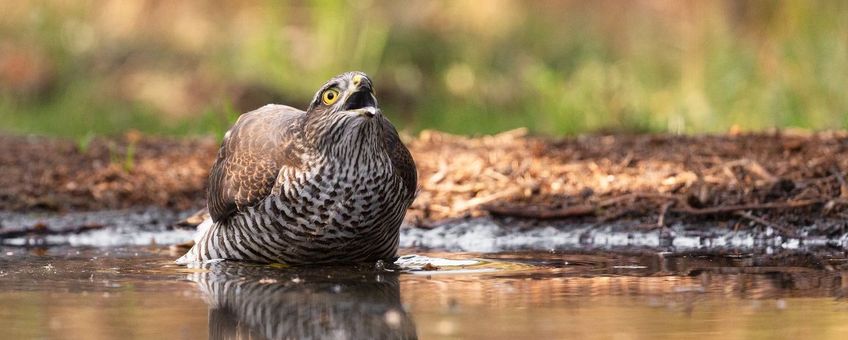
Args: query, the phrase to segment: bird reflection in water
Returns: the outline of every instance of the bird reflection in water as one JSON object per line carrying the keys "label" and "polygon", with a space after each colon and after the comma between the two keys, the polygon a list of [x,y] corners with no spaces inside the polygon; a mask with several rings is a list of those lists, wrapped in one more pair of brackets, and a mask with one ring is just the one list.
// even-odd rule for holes
{"label": "bird reflection in water", "polygon": [[401,303],[398,274],[384,271],[343,268],[324,268],[318,269],[292,268],[280,269],[271,267],[238,263],[222,262],[202,265],[207,271],[189,274],[189,279],[197,283],[209,306],[209,338],[217,339],[417,339],[416,330],[412,319],[404,310]]}

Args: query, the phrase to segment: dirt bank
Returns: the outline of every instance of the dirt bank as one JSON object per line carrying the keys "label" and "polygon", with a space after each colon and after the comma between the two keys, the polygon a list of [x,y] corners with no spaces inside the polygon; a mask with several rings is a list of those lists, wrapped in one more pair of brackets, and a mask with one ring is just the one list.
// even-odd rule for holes
{"label": "dirt bank", "polygon": [[[539,220],[575,219],[585,222],[639,221],[646,227],[661,227],[677,221],[711,219],[735,228],[744,225],[767,225],[790,235],[797,226],[819,223],[830,228],[843,228],[848,206],[848,184],[844,181],[848,164],[848,132],[782,133],[700,136],[641,135],[588,136],[560,139],[528,137],[521,129],[492,136],[470,138],[426,131],[407,141],[419,168],[421,191],[407,218],[418,227],[429,227],[447,219],[490,215],[494,217]],[[206,177],[218,145],[213,139],[172,140],[130,134],[121,138],[92,140],[87,146],[61,139],[0,135],[0,211],[60,211],[112,209],[154,205],[174,209],[189,209],[203,206]]]}

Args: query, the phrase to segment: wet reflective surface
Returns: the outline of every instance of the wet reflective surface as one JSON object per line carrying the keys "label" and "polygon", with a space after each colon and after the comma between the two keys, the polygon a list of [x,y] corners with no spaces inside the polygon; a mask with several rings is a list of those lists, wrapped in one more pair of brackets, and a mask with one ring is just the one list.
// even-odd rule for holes
{"label": "wet reflective surface", "polygon": [[[361,268],[292,268],[221,262],[190,269],[170,264],[174,256],[162,247],[94,248],[53,247],[48,249],[0,247],[0,326],[4,338],[73,338],[100,339],[123,338],[226,339],[299,338],[546,339],[555,338],[644,339],[649,338],[794,339],[799,338],[842,339],[848,336],[848,302],[843,298],[848,282],[843,258],[814,259],[803,254],[774,257],[739,255],[712,255],[648,253],[626,255],[601,253],[516,253],[482,254],[413,252],[430,258],[407,259],[403,270]],[[473,260],[477,261],[453,262],[440,260]]]}

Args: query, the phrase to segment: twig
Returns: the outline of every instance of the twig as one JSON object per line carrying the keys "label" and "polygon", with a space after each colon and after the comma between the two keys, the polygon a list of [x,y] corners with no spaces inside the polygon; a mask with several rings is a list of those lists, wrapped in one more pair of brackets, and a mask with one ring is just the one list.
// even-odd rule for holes
{"label": "twig", "polygon": [[693,215],[710,215],[728,213],[732,213],[737,211],[758,210],[799,208],[822,203],[825,201],[817,198],[808,200],[782,202],[753,204],[749,204],[722,206],[698,209],[686,205],[682,208],[676,209],[671,209],[672,212]]}
{"label": "twig", "polygon": [[187,217],[183,220],[176,222],[170,226],[174,228],[189,229],[195,228],[200,224],[206,219],[211,217],[207,208],[204,208]]}
{"label": "twig", "polygon": [[686,202],[682,197],[676,195],[653,193],[631,193],[620,196],[611,198],[604,201],[599,202],[597,206],[600,207],[604,207],[615,204],[622,201],[634,199],[638,198],[649,199],[657,199],[672,200],[680,202],[681,201]]}
{"label": "twig", "polygon": [[500,216],[504,216],[539,219],[543,220],[585,216],[594,216],[596,213],[596,207],[589,205],[580,205],[557,209],[537,210],[539,209],[531,210],[526,207],[510,206],[485,206],[484,209],[493,215]]}
{"label": "twig", "polygon": [[738,211],[733,214],[745,218],[762,225],[774,229],[781,231],[784,235],[792,237],[796,236],[795,232],[785,227],[774,224],[764,219],[743,211]]}
{"label": "twig", "polygon": [[451,209],[455,212],[459,212],[467,210],[490,202],[498,199],[512,196],[517,194],[524,190],[520,187],[514,187],[504,191],[481,197],[477,197],[454,205]]}
{"label": "twig", "polygon": [[759,163],[753,160],[745,159],[744,167],[748,170],[764,179],[766,181],[770,183],[778,182],[780,179],[773,175],[769,172]]}
{"label": "twig", "polygon": [[665,227],[665,218],[669,208],[675,203],[670,201],[662,204],[660,210],[658,219],[657,224],[658,227],[663,228]]}
{"label": "twig", "polygon": [[445,178],[449,172],[449,168],[445,160],[439,160],[439,170],[428,179],[426,183],[430,186],[435,186]]}
{"label": "twig", "polygon": [[[638,198],[651,199],[661,199],[666,200],[661,207],[657,226],[664,226],[667,212],[698,216],[734,213],[741,211],[779,209],[786,209],[806,207],[811,205],[823,203],[823,200],[817,199],[795,201],[721,206],[705,208],[692,208],[683,197],[675,195],[644,193],[632,193],[600,202],[594,205],[580,205],[555,209],[529,209],[525,206],[484,206],[483,209],[494,215],[542,219],[558,219],[585,216],[595,216],[603,208],[626,200]],[[676,202],[681,208],[671,208]]]}
{"label": "twig", "polygon": [[723,171],[727,175],[735,180],[737,180],[731,169],[732,167],[739,166],[758,176],[767,182],[772,183],[776,182],[780,179],[768,171],[758,162],[747,158],[743,158],[721,164],[717,166],[706,170],[706,172],[711,172],[720,167]]}

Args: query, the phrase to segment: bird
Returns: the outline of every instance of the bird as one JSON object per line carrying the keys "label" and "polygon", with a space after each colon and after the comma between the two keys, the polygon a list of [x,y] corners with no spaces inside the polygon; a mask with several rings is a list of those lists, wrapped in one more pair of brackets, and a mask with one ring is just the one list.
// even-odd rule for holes
{"label": "bird", "polygon": [[395,260],[397,252],[400,226],[417,193],[417,170],[411,154],[402,142],[396,129],[384,115],[377,102],[372,81],[364,72],[346,72],[331,79],[320,87],[305,111],[284,105],[270,104],[243,114],[225,134],[208,179],[207,206],[209,215],[199,226],[194,238],[195,244],[176,263],[185,264],[215,260],[237,260],[261,263],[279,263],[293,265],[349,263]]}

